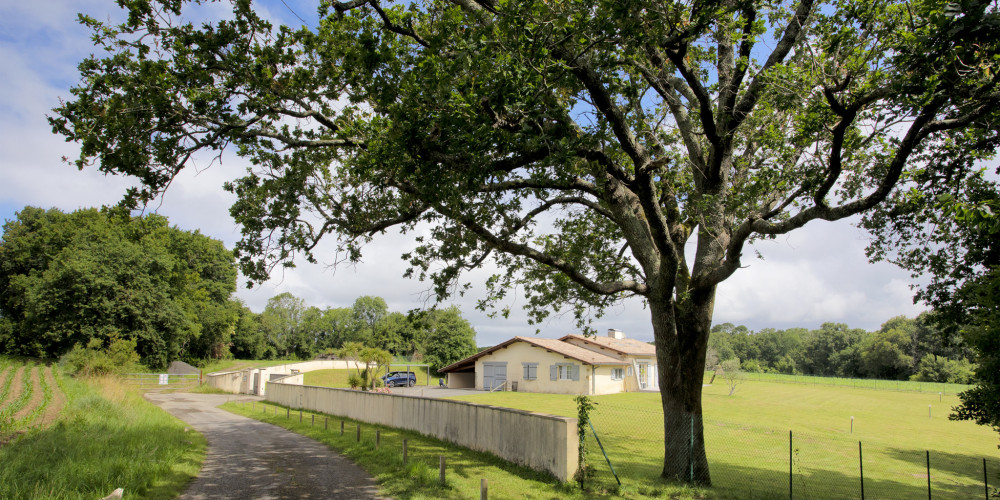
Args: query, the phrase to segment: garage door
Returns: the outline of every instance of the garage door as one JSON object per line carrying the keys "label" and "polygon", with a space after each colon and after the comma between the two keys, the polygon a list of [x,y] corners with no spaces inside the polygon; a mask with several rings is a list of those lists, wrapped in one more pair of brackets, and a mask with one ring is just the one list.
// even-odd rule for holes
{"label": "garage door", "polygon": [[497,363],[483,363],[484,375],[484,389],[491,390],[503,384],[507,379],[506,375],[507,371],[507,362]]}

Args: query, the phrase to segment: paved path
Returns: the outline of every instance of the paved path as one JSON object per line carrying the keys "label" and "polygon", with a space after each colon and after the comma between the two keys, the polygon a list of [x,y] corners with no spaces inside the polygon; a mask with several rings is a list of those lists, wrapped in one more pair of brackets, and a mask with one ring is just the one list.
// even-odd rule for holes
{"label": "paved path", "polygon": [[199,476],[179,498],[184,500],[221,499],[258,499],[265,500],[299,498],[347,498],[352,499],[375,498],[377,490],[373,478],[357,466],[321,443],[278,427],[228,412],[216,407],[235,396],[210,394],[170,393],[151,393],[146,395],[148,399],[189,424],[208,439],[208,451]]}

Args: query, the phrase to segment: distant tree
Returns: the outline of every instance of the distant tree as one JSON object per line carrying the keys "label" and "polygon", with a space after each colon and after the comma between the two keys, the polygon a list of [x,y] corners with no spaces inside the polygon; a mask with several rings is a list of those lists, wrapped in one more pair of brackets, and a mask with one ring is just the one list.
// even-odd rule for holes
{"label": "distant tree", "polygon": [[293,356],[302,351],[302,345],[306,340],[302,334],[301,324],[306,308],[305,301],[288,292],[284,292],[269,299],[267,304],[260,317],[262,329],[268,342],[275,350],[279,357],[285,358]]}
{"label": "distant tree", "polygon": [[369,345],[375,345],[376,339],[380,336],[383,325],[382,321],[389,312],[386,302],[383,298],[375,296],[361,296],[356,299],[352,307],[352,312],[354,320],[361,333],[361,341]]}
{"label": "distant tree", "polygon": [[373,345],[386,350],[395,355],[408,354],[412,354],[412,349],[409,349],[410,341],[414,336],[413,332],[414,328],[407,316],[399,312],[390,312],[384,316],[380,322],[376,335],[373,341]]}
{"label": "distant tree", "polygon": [[420,314],[416,327],[424,330],[426,338],[424,349],[425,360],[430,366],[433,371],[437,370],[476,353],[477,349],[475,339],[476,333],[468,321],[463,318],[459,309],[455,305],[441,309],[431,309]]}
{"label": "distant tree", "polygon": [[834,323],[823,323],[819,329],[810,332],[803,344],[803,371],[809,374],[820,375],[860,376],[860,354],[855,348],[867,333],[863,330],[849,328],[846,324]]}
{"label": "distant tree", "polygon": [[277,354],[273,347],[269,345],[267,337],[262,326],[260,316],[252,311],[240,302],[238,306],[238,318],[233,332],[231,350],[232,354],[239,359],[273,359]]}
{"label": "distant tree", "polygon": [[737,358],[733,358],[722,362],[720,366],[722,371],[722,375],[729,388],[729,395],[732,396],[735,392],[737,387],[743,380],[744,376],[742,372],[741,361]]}
{"label": "distant tree", "polygon": [[861,361],[865,375],[870,378],[905,380],[913,373],[913,357],[907,354],[912,351],[912,333],[898,329],[890,329],[868,335],[859,345],[859,350],[861,354]]}
{"label": "distant tree", "polygon": [[931,355],[927,355],[920,360],[915,372],[909,379],[914,381],[965,384],[971,384],[975,381],[974,374],[975,365],[964,359],[956,360]]}
{"label": "distant tree", "polygon": [[200,234],[169,227],[167,219],[157,215],[132,217],[118,210],[83,209],[70,213],[26,207],[5,224],[0,246],[0,314],[12,324],[9,336],[0,346],[8,354],[57,358],[77,344],[86,348],[94,338],[106,344],[114,333],[127,340],[133,339],[144,364],[159,369],[174,359],[225,356],[238,312],[229,302],[236,285],[236,269],[232,254],[219,242]]}
{"label": "distant tree", "polygon": [[337,349],[343,346],[345,342],[359,341],[363,338],[354,320],[352,308],[328,308],[323,313],[325,323],[330,329],[330,335],[323,337],[320,341],[320,347],[327,348]]}

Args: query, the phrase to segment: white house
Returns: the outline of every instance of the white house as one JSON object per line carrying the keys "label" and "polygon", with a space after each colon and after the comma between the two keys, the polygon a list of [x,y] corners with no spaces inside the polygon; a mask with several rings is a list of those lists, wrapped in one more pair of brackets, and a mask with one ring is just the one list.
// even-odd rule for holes
{"label": "white house", "polygon": [[528,392],[594,395],[620,392],[658,389],[655,353],[655,348],[648,343],[626,338],[620,330],[609,330],[607,337],[586,337],[578,335],[568,335],[558,339],[535,338],[518,336],[441,369],[448,376],[448,386],[452,388],[474,388],[482,390],[500,389]]}

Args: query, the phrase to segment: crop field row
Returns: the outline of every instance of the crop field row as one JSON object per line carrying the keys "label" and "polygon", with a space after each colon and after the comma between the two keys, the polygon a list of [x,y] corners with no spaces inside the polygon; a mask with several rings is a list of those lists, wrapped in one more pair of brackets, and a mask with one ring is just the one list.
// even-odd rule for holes
{"label": "crop field row", "polygon": [[57,381],[57,377],[51,366],[33,362],[21,363],[0,359],[0,443],[8,440],[17,433],[33,427],[50,425],[60,413],[65,403],[65,397]]}

